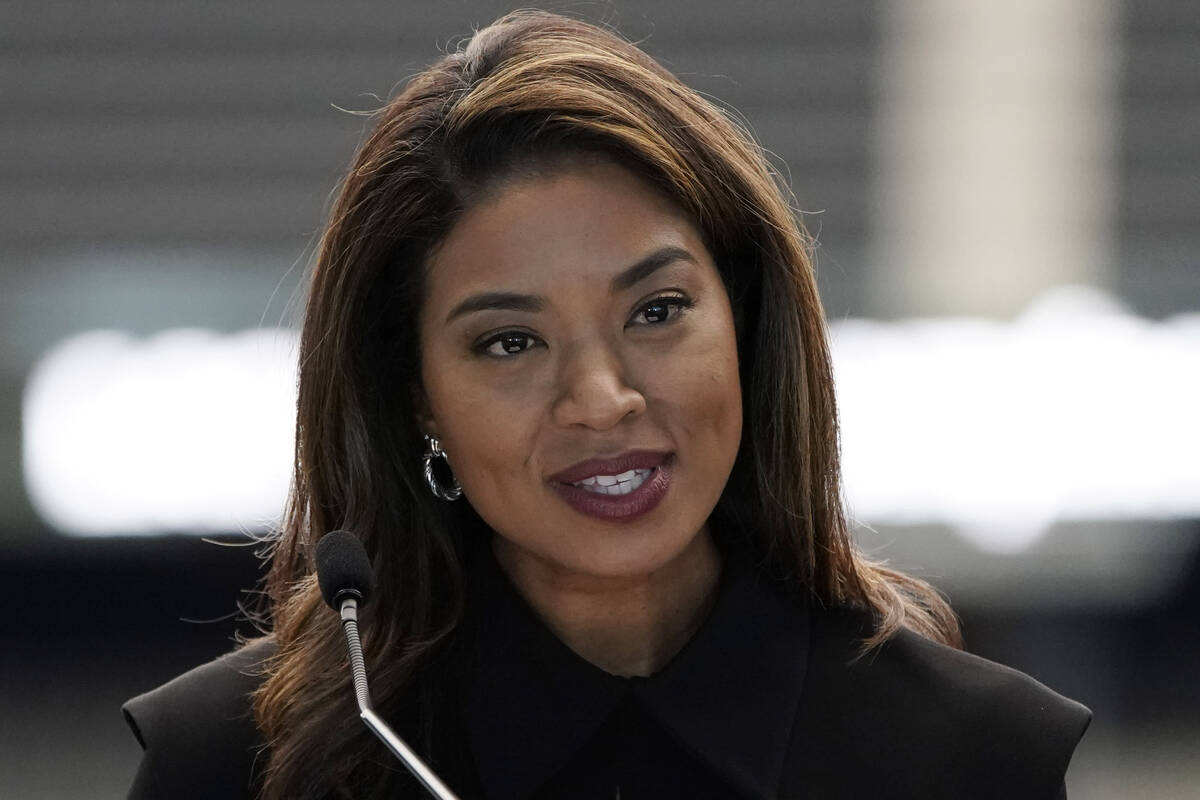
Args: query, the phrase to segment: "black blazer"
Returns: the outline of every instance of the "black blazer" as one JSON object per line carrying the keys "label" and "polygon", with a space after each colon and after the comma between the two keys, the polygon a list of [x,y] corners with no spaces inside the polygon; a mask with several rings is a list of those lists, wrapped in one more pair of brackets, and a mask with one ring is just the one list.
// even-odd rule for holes
{"label": "black blazer", "polygon": [[[471,584],[487,600],[468,612],[463,635],[472,642],[458,673],[461,724],[452,738],[442,777],[463,798],[526,797],[545,776],[539,765],[561,763],[563,752],[587,730],[589,708],[602,716],[620,694],[639,693],[647,708],[740,797],[787,800],[803,798],[1026,798],[1048,800],[1065,797],[1064,775],[1073,750],[1091,720],[1090,711],[1019,672],[903,631],[863,658],[856,657],[870,622],[859,612],[810,606],[802,609],[757,579],[744,562],[728,561],[712,612],[690,643],[660,672],[633,687],[585,663],[557,641],[491,566]],[[274,650],[268,638],[198,668],[125,704],[124,713],[145,751],[130,798],[253,798],[265,759],[262,741],[251,719],[248,696],[261,680],[261,664]],[[544,696],[565,694],[579,703],[547,703]],[[483,606],[487,624],[477,624]]]}

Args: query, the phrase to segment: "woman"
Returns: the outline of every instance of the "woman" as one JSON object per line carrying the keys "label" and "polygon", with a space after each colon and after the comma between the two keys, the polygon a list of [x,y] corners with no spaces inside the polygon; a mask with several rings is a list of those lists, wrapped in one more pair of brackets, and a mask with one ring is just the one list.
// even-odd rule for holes
{"label": "woman", "polygon": [[727,118],[632,45],[588,24],[536,11],[505,16],[416,78],[386,107],[346,178],[317,259],[302,333],[295,484],[269,577],[274,633],[128,704],[125,710],[146,751],[133,797],[422,797],[422,790],[356,719],[343,640],[312,576],[314,543],[336,527],[352,530],[366,545],[380,588],[360,620],[376,706],[461,797],[824,797],[1055,797],[1064,795],[1063,773],[1091,713],[1023,675],[961,652],[954,614],[930,586],[865,560],[853,547],[840,503],[835,404],[825,329],[805,237],[756,145]]}

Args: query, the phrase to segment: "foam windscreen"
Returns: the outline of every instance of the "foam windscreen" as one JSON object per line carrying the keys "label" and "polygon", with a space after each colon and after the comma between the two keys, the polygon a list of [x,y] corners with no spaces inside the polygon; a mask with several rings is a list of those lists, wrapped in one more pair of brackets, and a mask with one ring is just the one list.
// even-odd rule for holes
{"label": "foam windscreen", "polygon": [[368,602],[374,587],[374,575],[365,549],[357,537],[345,530],[337,530],[326,534],[319,541],[316,548],[316,563],[319,586],[325,602],[337,611],[342,595],[349,593],[356,594],[360,606]]}

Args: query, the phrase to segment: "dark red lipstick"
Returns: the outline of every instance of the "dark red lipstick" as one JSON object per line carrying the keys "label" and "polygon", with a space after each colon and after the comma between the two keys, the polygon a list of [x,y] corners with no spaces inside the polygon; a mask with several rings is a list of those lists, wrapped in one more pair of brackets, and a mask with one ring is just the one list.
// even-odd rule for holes
{"label": "dark red lipstick", "polygon": [[[583,514],[611,522],[627,522],[649,512],[661,502],[670,485],[673,455],[669,453],[646,451],[634,451],[614,457],[588,459],[551,476],[550,485],[572,508]],[[640,486],[625,494],[607,494],[594,485],[587,489],[579,484],[592,482],[599,476],[618,476],[634,470],[649,470],[649,474],[641,478]]]}

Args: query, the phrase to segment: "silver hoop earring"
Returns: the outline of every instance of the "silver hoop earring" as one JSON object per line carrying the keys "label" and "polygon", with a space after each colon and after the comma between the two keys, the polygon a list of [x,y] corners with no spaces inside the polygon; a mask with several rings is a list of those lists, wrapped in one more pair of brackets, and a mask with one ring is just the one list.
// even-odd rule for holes
{"label": "silver hoop earring", "polygon": [[427,484],[434,495],[440,499],[447,501],[457,500],[462,494],[461,486],[451,471],[452,484],[449,488],[443,487],[439,482],[434,474],[433,467],[434,459],[441,457],[446,463],[446,467],[449,472],[449,461],[437,438],[425,435],[426,448],[423,458],[424,477]]}

